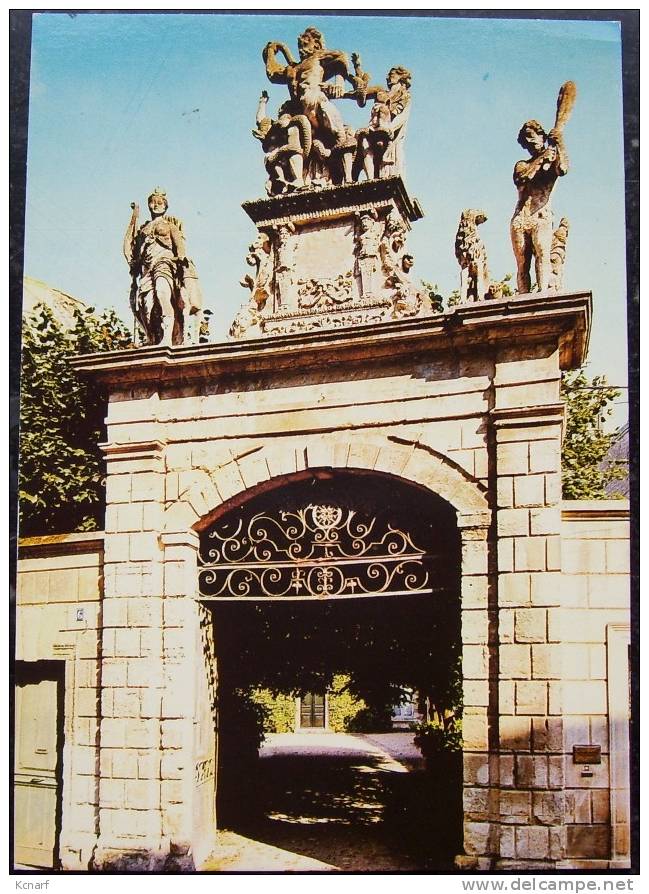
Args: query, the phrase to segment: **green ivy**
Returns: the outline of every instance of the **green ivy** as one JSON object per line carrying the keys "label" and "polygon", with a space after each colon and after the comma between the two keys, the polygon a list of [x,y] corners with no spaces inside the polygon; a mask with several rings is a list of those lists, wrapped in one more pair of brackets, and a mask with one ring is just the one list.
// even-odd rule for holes
{"label": "green ivy", "polygon": [[424,758],[431,759],[437,755],[458,752],[462,750],[462,740],[461,721],[457,720],[447,725],[434,720],[420,723],[414,725],[415,732],[414,743],[420,750]]}
{"label": "green ivy", "polygon": [[346,674],[336,674],[333,678],[331,687],[328,691],[328,709],[329,727],[335,732],[344,732],[350,730],[350,725],[360,712],[366,708],[365,701],[349,691],[350,677]]}
{"label": "green ivy", "polygon": [[263,711],[263,733],[286,733],[295,731],[295,695],[282,693],[274,694],[269,689],[254,689],[251,693],[250,697],[253,702],[262,707]]}

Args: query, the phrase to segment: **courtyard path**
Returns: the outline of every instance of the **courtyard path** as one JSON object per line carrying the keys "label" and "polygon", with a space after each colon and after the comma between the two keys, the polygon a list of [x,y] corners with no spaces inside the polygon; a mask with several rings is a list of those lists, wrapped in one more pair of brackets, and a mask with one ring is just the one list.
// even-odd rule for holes
{"label": "courtyard path", "polygon": [[338,872],[424,871],[428,868],[450,868],[450,859],[433,859],[429,853],[431,841],[426,816],[431,813],[430,787],[419,752],[412,742],[412,732],[366,735],[302,732],[269,735],[261,750],[255,789],[257,800],[244,820],[231,830],[219,830],[217,848],[203,868],[207,871]]}

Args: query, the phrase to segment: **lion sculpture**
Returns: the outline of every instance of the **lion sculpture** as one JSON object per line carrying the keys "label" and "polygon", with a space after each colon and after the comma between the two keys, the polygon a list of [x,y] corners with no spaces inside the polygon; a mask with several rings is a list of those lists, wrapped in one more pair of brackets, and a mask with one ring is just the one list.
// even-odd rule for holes
{"label": "lion sculpture", "polygon": [[460,281],[460,304],[485,300],[488,296],[490,283],[486,252],[484,244],[478,233],[478,226],[488,220],[484,211],[467,209],[462,212],[455,240],[455,253],[461,268]]}

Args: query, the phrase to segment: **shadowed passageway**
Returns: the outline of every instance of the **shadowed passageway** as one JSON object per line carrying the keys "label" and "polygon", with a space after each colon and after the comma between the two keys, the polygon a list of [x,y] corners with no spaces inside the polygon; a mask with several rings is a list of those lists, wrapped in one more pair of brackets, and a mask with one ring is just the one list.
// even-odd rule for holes
{"label": "shadowed passageway", "polygon": [[423,762],[408,733],[369,736],[323,733],[270,735],[261,750],[255,786],[249,788],[257,794],[235,829],[219,832],[218,849],[204,868],[213,871],[353,871],[357,872],[451,870],[457,843],[453,841],[453,818],[460,805],[435,796],[440,790],[434,775],[424,772]]}

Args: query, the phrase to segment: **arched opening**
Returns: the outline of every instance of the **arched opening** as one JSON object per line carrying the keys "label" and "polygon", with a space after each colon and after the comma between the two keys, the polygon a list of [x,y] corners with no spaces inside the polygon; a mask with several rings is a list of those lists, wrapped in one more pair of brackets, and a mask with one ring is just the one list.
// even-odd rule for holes
{"label": "arched opening", "polygon": [[[255,840],[341,868],[353,868],[365,845],[374,853],[375,868],[447,869],[461,846],[461,753],[444,750],[458,732],[461,713],[460,565],[461,547],[455,510],[437,495],[399,479],[367,473],[319,471],[290,480],[224,512],[200,532],[199,593],[212,612],[218,676],[218,753],[217,814],[219,827],[237,830]],[[302,715],[317,716],[320,703],[327,721],[315,729],[333,737],[333,729],[348,732],[345,747],[335,748],[334,738],[283,749],[271,735],[259,750],[260,733],[283,716],[284,729],[300,727]],[[421,720],[430,758],[425,766],[413,744],[409,718]],[[414,710],[395,710],[409,703]],[[407,740],[410,750],[398,751]]]}

